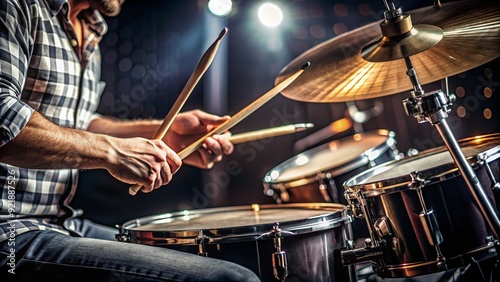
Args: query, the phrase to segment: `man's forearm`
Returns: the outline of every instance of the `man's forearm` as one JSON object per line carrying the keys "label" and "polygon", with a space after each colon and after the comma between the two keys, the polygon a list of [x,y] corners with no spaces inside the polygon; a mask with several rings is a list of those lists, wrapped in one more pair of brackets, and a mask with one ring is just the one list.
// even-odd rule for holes
{"label": "man's forearm", "polygon": [[109,162],[109,157],[113,147],[110,136],[90,133],[85,131],[61,127],[51,122],[35,111],[27,124],[15,138],[0,148],[0,161],[6,163],[20,167],[30,168],[49,169],[76,168],[80,169],[103,168],[106,162]]}
{"label": "man's forearm", "polygon": [[157,130],[160,126],[162,121],[158,120],[141,120],[125,121],[113,119],[114,118],[100,116],[94,119],[90,124],[88,128],[88,131],[96,133],[106,134],[112,136],[123,138],[140,137],[149,139],[153,137]]}

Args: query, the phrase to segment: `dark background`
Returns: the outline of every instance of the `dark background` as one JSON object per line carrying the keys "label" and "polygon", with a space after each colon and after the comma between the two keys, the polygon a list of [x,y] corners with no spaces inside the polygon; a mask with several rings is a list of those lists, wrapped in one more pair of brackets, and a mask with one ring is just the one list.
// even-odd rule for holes
{"label": "dark background", "polygon": [[[233,115],[274,87],[274,81],[282,68],[299,55],[313,47],[342,33],[381,19],[384,8],[382,1],[341,1],[299,0],[275,1],[284,8],[284,22],[279,28],[267,29],[258,22],[256,10],[261,1],[234,0],[234,11],[222,20],[208,13],[205,1],[126,0],[120,16],[108,19],[109,31],[102,41],[103,72],[101,77],[107,84],[99,110],[101,114],[128,119],[164,118],[184,86],[202,55],[225,25],[229,30],[216,56],[223,59],[223,71],[213,74],[211,68],[200,81],[182,110],[200,108],[208,112]],[[115,180],[105,170],[83,171],[80,178],[80,187],[73,202],[73,207],[85,209],[83,217],[112,226],[143,216],[179,210],[252,204],[273,204],[275,200],[263,194],[263,176],[278,164],[298,154],[294,149],[295,142],[341,118],[348,116],[345,103],[308,103],[295,101],[278,95],[230,130],[235,133],[294,123],[314,122],[315,128],[295,134],[237,145],[234,153],[210,170],[201,170],[184,165],[170,184],[149,194],[138,193],[134,198],[128,194],[128,185]],[[500,79],[499,58],[466,72],[449,78],[449,90],[459,96],[452,108],[448,121],[457,139],[484,134],[500,132],[498,120]],[[410,96],[408,90],[398,94],[354,102],[359,110],[367,110],[376,105],[383,104],[383,111],[366,122],[322,141],[317,144],[365,131],[387,129],[396,133],[397,148],[404,154],[411,148],[422,150],[443,145],[436,129],[428,123],[418,124],[414,118],[405,114],[402,101]],[[433,5],[431,1],[416,1],[406,0],[394,3],[407,10]],[[210,88],[215,85],[207,80],[216,81],[215,88],[228,95],[213,101]],[[440,81],[423,86],[426,92],[442,88]],[[491,117],[484,116],[490,110]]]}

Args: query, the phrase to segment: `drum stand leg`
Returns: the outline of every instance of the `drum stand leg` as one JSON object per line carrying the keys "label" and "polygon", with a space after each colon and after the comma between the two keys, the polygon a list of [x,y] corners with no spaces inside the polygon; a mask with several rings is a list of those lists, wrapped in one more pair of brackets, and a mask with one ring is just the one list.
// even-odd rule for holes
{"label": "drum stand leg", "polygon": [[462,281],[465,282],[470,281],[481,282],[492,282],[497,281],[494,276],[495,266],[493,263],[482,265],[477,261],[473,259],[473,262],[470,263],[463,267],[448,271],[438,282],[458,282]]}
{"label": "drum stand leg", "polygon": [[409,57],[404,58],[407,68],[407,73],[413,85],[412,97],[403,101],[407,115],[412,115],[421,123],[427,121],[436,126],[440,135],[458,168],[481,211],[497,240],[499,238],[500,230],[500,220],[497,212],[489,200],[482,186],[469,163],[463,154],[446,120],[450,107],[456,98],[450,97],[440,90],[424,93],[418,79]]}

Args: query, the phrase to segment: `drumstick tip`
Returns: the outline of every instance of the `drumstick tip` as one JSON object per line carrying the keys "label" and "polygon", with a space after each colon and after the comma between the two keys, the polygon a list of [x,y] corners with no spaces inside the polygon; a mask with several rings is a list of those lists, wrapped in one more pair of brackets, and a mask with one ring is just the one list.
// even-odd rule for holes
{"label": "drumstick tip", "polygon": [[222,37],[223,37],[227,34],[228,28],[226,27],[224,27],[220,34],[219,33],[218,40],[222,39]]}
{"label": "drumstick tip", "polygon": [[301,68],[303,70],[304,70],[312,64],[310,62],[306,62]]}
{"label": "drumstick tip", "polygon": [[307,129],[310,128],[314,127],[314,124],[310,123],[301,123],[297,124],[294,124],[294,125],[296,132],[302,131]]}

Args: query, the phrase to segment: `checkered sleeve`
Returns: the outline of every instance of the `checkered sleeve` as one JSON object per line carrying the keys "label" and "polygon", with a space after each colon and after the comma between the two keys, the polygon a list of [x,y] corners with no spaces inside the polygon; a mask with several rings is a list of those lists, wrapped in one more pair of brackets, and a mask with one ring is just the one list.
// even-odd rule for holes
{"label": "checkered sleeve", "polygon": [[0,147],[14,138],[22,129],[27,124],[34,110],[25,103],[21,101],[21,90],[25,80],[26,65],[30,51],[29,44],[33,39],[29,32],[31,25],[30,18],[27,5],[21,1],[4,0],[0,2]]}

